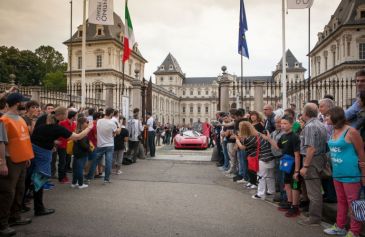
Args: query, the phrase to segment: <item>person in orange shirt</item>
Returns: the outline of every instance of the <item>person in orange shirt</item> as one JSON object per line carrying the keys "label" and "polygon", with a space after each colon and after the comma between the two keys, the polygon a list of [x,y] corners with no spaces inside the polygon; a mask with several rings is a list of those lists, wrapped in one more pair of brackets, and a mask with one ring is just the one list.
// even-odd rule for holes
{"label": "person in orange shirt", "polygon": [[22,218],[20,215],[25,185],[26,169],[30,164],[30,160],[34,158],[28,127],[23,118],[19,116],[19,112],[24,106],[22,103],[29,100],[19,93],[15,93],[9,94],[6,101],[9,107],[9,111],[0,118],[0,201],[0,236],[10,236],[16,234],[15,230],[9,227],[13,225],[22,225],[31,223],[31,218]]}

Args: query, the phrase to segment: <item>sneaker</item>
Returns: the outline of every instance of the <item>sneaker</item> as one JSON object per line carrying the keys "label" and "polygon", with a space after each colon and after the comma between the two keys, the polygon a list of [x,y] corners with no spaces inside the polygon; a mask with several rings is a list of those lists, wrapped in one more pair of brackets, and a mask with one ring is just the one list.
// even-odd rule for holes
{"label": "sneaker", "polygon": [[71,184],[70,186],[71,188],[75,188],[79,185],[75,184]]}
{"label": "sneaker", "polygon": [[242,180],[243,178],[243,176],[239,175],[237,175],[233,177],[233,182],[235,182],[239,180]]}
{"label": "sneaker", "polygon": [[217,168],[219,169],[217,170],[223,171],[226,169],[222,166]]}
{"label": "sneaker", "polygon": [[53,188],[53,186],[51,186],[47,183],[46,182],[43,186],[43,189],[46,190],[52,190]]}
{"label": "sneaker", "polygon": [[70,184],[70,182],[66,176],[65,178],[64,178],[59,182],[62,184]]}
{"label": "sneaker", "polygon": [[235,175],[231,173],[229,173],[224,175],[228,178],[233,178]]}
{"label": "sneaker", "polygon": [[266,192],[266,196],[271,196],[275,194],[273,193]]}
{"label": "sneaker", "polygon": [[342,229],[337,226],[337,224],[334,224],[334,225],[328,228],[323,230],[325,234],[330,235],[338,235],[343,236],[347,234],[346,229]]}
{"label": "sneaker", "polygon": [[251,185],[254,185],[248,182],[245,186],[249,188]]}
{"label": "sneaker", "polygon": [[256,194],[251,197],[254,199],[263,199],[263,198]]}
{"label": "sneaker", "polygon": [[295,217],[300,215],[300,212],[298,207],[291,207],[285,214],[285,216],[291,218],[291,217]]}
{"label": "sneaker", "polygon": [[251,189],[257,189],[257,186],[253,184],[248,188]]}
{"label": "sneaker", "polygon": [[89,184],[91,183],[91,180],[89,179],[84,179],[84,183]]}
{"label": "sneaker", "polygon": [[239,180],[237,180],[236,183],[243,183],[243,184],[247,183],[247,181],[243,179]]}
{"label": "sneaker", "polygon": [[84,185],[79,185],[78,188],[81,189],[87,188],[89,186],[86,184],[82,184]]}
{"label": "sneaker", "polygon": [[307,226],[318,226],[320,225],[320,221],[314,221],[309,218],[306,218],[308,219],[298,221],[297,223],[300,225]]}
{"label": "sneaker", "polygon": [[109,180],[104,180],[103,184],[106,185],[106,184],[110,184],[112,182]]}
{"label": "sneaker", "polygon": [[291,204],[290,204],[287,202],[282,202],[284,203],[280,203],[278,209],[280,211],[282,211],[286,212],[290,210],[291,208]]}
{"label": "sneaker", "polygon": [[118,170],[118,172],[117,170],[115,174],[118,175],[122,174],[123,172],[120,170]]}
{"label": "sneaker", "polygon": [[359,235],[355,235],[352,231],[348,231],[345,237],[359,237]]}

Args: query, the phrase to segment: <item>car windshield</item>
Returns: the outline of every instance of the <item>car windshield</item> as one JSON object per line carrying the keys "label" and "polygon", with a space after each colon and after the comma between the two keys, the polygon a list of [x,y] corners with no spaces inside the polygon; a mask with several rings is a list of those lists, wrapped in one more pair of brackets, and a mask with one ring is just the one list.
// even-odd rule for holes
{"label": "car windshield", "polygon": [[183,132],[183,136],[190,137],[198,137],[202,135],[200,133],[195,131],[190,130],[188,131]]}

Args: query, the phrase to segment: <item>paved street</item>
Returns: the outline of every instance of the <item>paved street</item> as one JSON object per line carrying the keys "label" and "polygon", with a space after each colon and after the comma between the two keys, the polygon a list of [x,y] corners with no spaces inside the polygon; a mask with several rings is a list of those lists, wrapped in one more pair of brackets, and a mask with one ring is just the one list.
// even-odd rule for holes
{"label": "paved street", "polygon": [[[57,185],[55,190],[45,192],[45,204],[49,207],[57,209],[54,215],[34,218],[31,225],[17,228],[19,236],[37,237],[42,236],[60,237],[67,236],[124,236],[128,237],[208,236],[226,237],[231,236],[264,236],[297,237],[322,236],[322,228],[318,227],[305,228],[296,224],[296,219],[285,218],[273,205],[267,202],[251,199],[252,194],[222,175],[213,162],[204,161],[192,161],[200,156],[205,161],[211,151],[185,151],[171,151],[170,161],[166,158],[170,148],[164,147],[157,152],[164,159],[146,160],[139,160],[136,164],[123,167],[123,174],[112,178],[113,183],[106,186],[102,185],[102,180],[95,180],[88,189],[80,190],[74,190],[65,185]],[[181,160],[173,160],[179,156]],[[181,155],[187,160],[182,160]]]}

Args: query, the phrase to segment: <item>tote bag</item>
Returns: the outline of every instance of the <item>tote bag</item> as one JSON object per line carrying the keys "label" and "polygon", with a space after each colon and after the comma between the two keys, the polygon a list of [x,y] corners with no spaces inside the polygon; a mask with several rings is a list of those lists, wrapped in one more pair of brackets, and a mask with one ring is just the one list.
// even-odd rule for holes
{"label": "tote bag", "polygon": [[257,173],[259,170],[259,157],[260,147],[261,143],[260,142],[258,134],[256,137],[257,143],[256,155],[254,156],[249,156],[247,157],[248,163],[248,169],[253,172]]}

